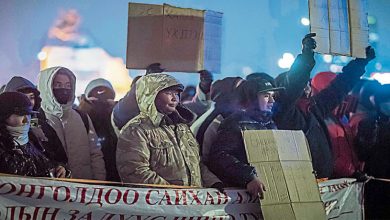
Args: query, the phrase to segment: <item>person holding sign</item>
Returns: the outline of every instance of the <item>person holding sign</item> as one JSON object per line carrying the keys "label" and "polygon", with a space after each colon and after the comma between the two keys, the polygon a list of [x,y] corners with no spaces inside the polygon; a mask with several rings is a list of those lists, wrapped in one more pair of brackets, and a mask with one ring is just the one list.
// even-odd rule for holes
{"label": "person holding sign", "polygon": [[254,167],[248,164],[242,134],[242,130],[254,130],[277,129],[275,124],[272,119],[272,109],[275,101],[274,98],[275,92],[285,89],[282,87],[274,87],[271,82],[264,79],[254,79],[245,81],[237,88],[238,98],[243,110],[238,110],[223,121],[218,130],[217,138],[209,155],[209,167],[226,185],[244,187],[254,196],[258,195],[263,199],[263,194],[266,189],[262,181],[260,180]]}
{"label": "person holding sign", "polygon": [[117,168],[122,181],[128,183],[136,183],[170,185],[198,186],[213,187],[221,189],[221,181],[204,166],[199,157],[199,146],[188,125],[194,119],[194,115],[190,111],[179,104],[180,100],[180,92],[183,91],[183,85],[170,75],[162,73],[147,74],[137,81],[136,92],[136,99],[140,112],[137,116],[130,120],[122,129],[118,138],[117,151]]}

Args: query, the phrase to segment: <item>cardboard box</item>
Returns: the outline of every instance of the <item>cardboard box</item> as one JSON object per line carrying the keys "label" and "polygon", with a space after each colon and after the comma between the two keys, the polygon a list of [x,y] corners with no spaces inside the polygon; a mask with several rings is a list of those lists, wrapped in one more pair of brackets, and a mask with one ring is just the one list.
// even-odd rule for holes
{"label": "cardboard box", "polygon": [[325,210],[320,195],[318,187],[313,171],[308,145],[305,137],[302,131],[266,130],[249,130],[243,132],[243,136],[249,163],[255,167],[261,180],[264,182],[267,190],[261,203],[264,219],[326,219]]}
{"label": "cardboard box", "polygon": [[221,46],[222,20],[222,13],[186,8],[179,8],[165,4],[161,5],[134,3],[129,3],[128,22],[127,55],[126,67],[130,69],[145,69],[150,63],[161,63],[162,68],[167,72],[195,72],[204,69],[214,72],[220,72]]}

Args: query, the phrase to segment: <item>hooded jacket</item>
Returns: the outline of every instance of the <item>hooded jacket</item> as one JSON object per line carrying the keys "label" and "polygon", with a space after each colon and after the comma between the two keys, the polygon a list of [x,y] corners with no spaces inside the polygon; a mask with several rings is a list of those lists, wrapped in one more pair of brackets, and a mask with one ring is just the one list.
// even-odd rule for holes
{"label": "hooded jacket", "polygon": [[155,105],[155,100],[157,95],[160,91],[169,87],[181,85],[175,78],[166,74],[158,73],[144,76],[137,82],[136,91],[136,99],[141,113],[128,122],[122,129],[118,138],[117,151],[117,168],[123,182],[132,183],[141,183],[152,184],[196,186],[210,186],[220,181],[203,164],[200,160],[199,153],[199,146],[189,128],[187,124],[192,120],[193,114],[188,110],[179,106],[175,109],[178,110],[167,116],[159,113]]}
{"label": "hooded jacket", "polygon": [[39,92],[34,84],[28,80],[24,78],[19,76],[15,76],[6,84],[2,92],[20,92],[21,90],[28,89],[32,91],[34,93],[35,97],[35,105],[33,106],[33,110],[37,111],[39,108],[41,103],[40,92]]}
{"label": "hooded jacket", "polygon": [[[77,109],[87,114],[91,119],[99,140],[104,157],[105,164],[107,176],[105,180],[119,182],[120,178],[116,168],[116,153],[117,137],[111,123],[111,116],[112,110],[114,106],[107,101],[104,102],[104,97],[101,97],[103,100],[91,101],[87,98],[92,96],[90,96],[90,92],[99,87],[99,90],[102,86],[107,90],[101,95],[107,95],[104,93],[108,92],[111,96],[115,94],[112,86],[107,80],[101,79],[97,79],[90,82],[85,90],[85,94],[81,96],[80,103]],[[95,96],[100,96],[99,91]]]}
{"label": "hooded jacket", "polygon": [[217,131],[221,122],[236,110],[238,109],[237,96],[236,91],[235,93],[236,87],[244,80],[240,77],[227,77],[223,79],[215,81],[212,85],[212,88],[210,93],[212,101],[211,108],[198,118],[191,126],[191,130],[195,136],[199,144],[200,144],[202,157],[206,163],[207,162],[212,145],[215,140],[217,136]]}
{"label": "hooded jacket", "polygon": [[[42,145],[44,154],[50,159],[54,161],[59,162],[63,164],[67,164],[68,160],[62,144],[55,131],[47,122],[46,118],[43,112],[41,111],[36,116],[38,120],[38,124],[32,124],[30,129],[32,133],[36,136],[37,140]],[[40,97],[40,93],[37,89],[35,85],[31,82],[23,77],[15,76],[7,83],[4,89],[4,92],[16,92],[27,89],[31,90],[35,96],[35,104],[32,109],[36,111],[40,109],[42,100]]]}
{"label": "hooded jacket", "polygon": [[[41,71],[39,75],[39,80],[38,89],[41,93],[42,103],[41,107],[50,126],[53,127],[61,142],[68,157],[68,165],[72,172],[73,178],[92,179],[104,180],[106,176],[104,160],[100,145],[95,131],[91,121],[88,116],[89,126],[89,132],[86,131],[85,126],[81,117],[72,107],[75,97],[74,95],[76,79],[74,74],[69,70],[63,67],[53,67]],[[73,98],[66,104],[60,104],[54,96],[52,87],[53,81],[58,71],[60,70],[68,75],[71,80]]]}

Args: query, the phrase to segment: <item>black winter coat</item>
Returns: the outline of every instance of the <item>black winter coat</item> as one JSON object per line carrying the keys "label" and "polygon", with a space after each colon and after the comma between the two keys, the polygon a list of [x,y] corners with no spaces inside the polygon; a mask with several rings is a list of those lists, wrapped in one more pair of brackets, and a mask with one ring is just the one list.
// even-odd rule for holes
{"label": "black winter coat", "polygon": [[331,144],[328,133],[327,127],[324,120],[344,99],[347,94],[359,79],[361,75],[365,72],[365,66],[368,62],[364,59],[355,59],[343,68],[343,72],[336,77],[327,88],[323,90],[316,95],[309,98],[306,102],[300,102],[304,87],[309,80],[310,75],[310,71],[298,71],[305,64],[293,63],[297,65],[294,71],[291,71],[277,81],[278,86],[283,86],[290,89],[286,90],[277,101],[279,102],[278,108],[274,115],[274,119],[279,129],[292,130],[303,130],[308,141],[312,158],[313,167],[316,172],[318,178],[332,177],[333,165],[333,161],[331,148]]}
{"label": "black winter coat", "polygon": [[257,176],[255,168],[249,165],[246,154],[245,147],[242,135],[242,130],[253,130],[276,129],[276,127],[272,119],[272,113],[268,112],[262,112],[253,110],[248,112],[244,111],[239,111],[234,113],[224,120],[219,127],[217,139],[210,153],[209,165],[209,169],[221,179],[225,185],[229,186],[244,187]]}
{"label": "black winter coat", "polygon": [[78,110],[82,111],[90,117],[98,137],[101,145],[101,149],[104,156],[104,159],[106,171],[106,180],[110,181],[121,182],[116,166],[116,161],[117,137],[111,123],[111,115],[113,107],[106,102],[102,102],[92,103],[85,99],[85,97],[82,97]]}
{"label": "black winter coat", "polygon": [[30,140],[27,144],[23,145],[16,145],[11,142],[11,146],[2,138],[0,138],[0,172],[10,174],[25,176],[40,177],[50,177],[50,170],[58,166],[58,164],[49,160],[42,152],[41,147],[37,141],[34,135],[30,135]]}
{"label": "black winter coat", "polygon": [[[365,172],[370,176],[377,178],[381,178],[390,179],[390,121],[389,117],[381,115],[371,114],[368,118],[364,119],[359,123],[357,136],[356,137],[356,143],[358,155],[361,160],[365,161]],[[365,186],[365,211],[367,219],[390,219],[390,190],[389,183],[376,180],[370,180]]]}

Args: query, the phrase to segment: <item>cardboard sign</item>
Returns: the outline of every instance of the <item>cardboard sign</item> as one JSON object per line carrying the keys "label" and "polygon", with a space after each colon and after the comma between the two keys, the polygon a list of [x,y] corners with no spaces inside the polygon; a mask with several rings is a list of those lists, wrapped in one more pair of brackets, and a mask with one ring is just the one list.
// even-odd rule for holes
{"label": "cardboard sign", "polygon": [[368,36],[367,7],[367,0],[309,0],[310,24],[310,31],[317,34],[316,38],[317,44],[316,51],[322,53],[329,54],[350,56],[362,58],[366,58],[365,49],[368,45]]}
{"label": "cardboard sign", "polygon": [[260,178],[266,186],[267,190],[264,194],[264,198],[261,202],[261,206],[263,214],[265,220],[274,219],[295,219],[299,220],[326,219],[325,210],[320,195],[317,183],[314,175],[308,146],[304,135],[302,131],[266,130],[244,130],[243,137],[249,163],[255,167]]}
{"label": "cardboard sign", "polygon": [[161,63],[165,71],[174,72],[196,72],[203,69],[207,69],[212,72],[220,72],[221,24],[222,15],[218,13],[192,9],[175,7],[166,4],[162,5],[157,5],[133,3],[129,3],[128,32],[127,55],[127,68],[138,69],[145,69],[150,63]]}

